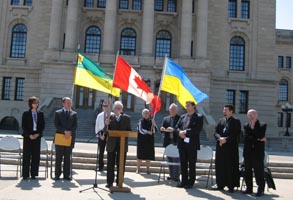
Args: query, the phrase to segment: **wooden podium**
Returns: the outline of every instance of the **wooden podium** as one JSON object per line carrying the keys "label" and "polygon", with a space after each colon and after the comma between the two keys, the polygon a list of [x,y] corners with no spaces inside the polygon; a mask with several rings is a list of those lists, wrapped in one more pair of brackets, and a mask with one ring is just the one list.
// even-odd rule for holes
{"label": "wooden podium", "polygon": [[137,138],[137,132],[131,131],[126,131],[112,130],[108,130],[109,136],[114,137],[120,137],[120,146],[119,165],[119,169],[118,186],[116,187],[111,187],[109,188],[111,192],[131,192],[130,188],[126,187],[123,187],[124,173],[124,162],[125,142],[127,137],[130,138]]}

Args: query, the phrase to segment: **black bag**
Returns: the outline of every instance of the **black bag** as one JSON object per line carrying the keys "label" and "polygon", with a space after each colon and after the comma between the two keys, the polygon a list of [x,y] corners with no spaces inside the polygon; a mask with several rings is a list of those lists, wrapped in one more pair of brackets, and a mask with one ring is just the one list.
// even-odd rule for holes
{"label": "black bag", "polygon": [[264,170],[265,176],[265,180],[267,184],[268,188],[272,188],[272,189],[276,190],[276,187],[271,173],[270,169],[266,167]]}

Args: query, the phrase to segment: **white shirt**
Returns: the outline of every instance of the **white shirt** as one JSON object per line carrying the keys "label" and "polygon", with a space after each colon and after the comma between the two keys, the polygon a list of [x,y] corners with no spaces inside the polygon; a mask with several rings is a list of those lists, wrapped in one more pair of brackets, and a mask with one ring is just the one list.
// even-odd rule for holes
{"label": "white shirt", "polygon": [[[99,113],[96,119],[95,130],[95,134],[96,134],[100,131],[104,129],[105,125],[105,119],[106,121],[104,111],[100,113]],[[113,114],[111,111],[111,115]]]}

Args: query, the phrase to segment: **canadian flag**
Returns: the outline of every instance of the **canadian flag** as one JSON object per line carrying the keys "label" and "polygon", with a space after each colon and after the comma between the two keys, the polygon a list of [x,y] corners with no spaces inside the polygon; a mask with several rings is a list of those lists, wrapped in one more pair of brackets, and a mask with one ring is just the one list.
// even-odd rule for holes
{"label": "canadian flag", "polygon": [[152,108],[152,115],[159,111],[161,106],[161,102],[158,96],[154,95],[152,91],[146,83],[136,71],[120,56],[119,55],[116,62],[116,66],[113,81],[113,87],[116,87],[128,92],[142,99],[147,103],[145,104],[151,104]]}

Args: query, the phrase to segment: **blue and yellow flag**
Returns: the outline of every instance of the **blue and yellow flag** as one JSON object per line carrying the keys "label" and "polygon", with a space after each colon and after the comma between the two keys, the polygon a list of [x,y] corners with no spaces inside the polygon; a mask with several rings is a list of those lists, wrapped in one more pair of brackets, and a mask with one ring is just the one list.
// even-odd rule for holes
{"label": "blue and yellow flag", "polygon": [[162,77],[161,90],[175,95],[177,96],[177,99],[182,106],[185,107],[187,101],[192,101],[196,103],[197,104],[204,100],[208,98],[208,95],[207,95],[201,91],[196,87],[193,84],[186,74],[182,67],[178,64],[167,58],[165,62],[165,71]]}
{"label": "blue and yellow flag", "polygon": [[120,89],[113,87],[112,89],[113,80],[113,76],[105,71],[105,70],[98,65],[90,59],[80,53],[78,53],[77,64],[74,81],[74,84],[77,85],[85,87],[90,88],[106,93],[111,94],[114,96],[119,97],[120,95]]}

